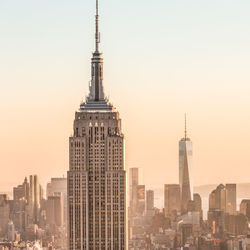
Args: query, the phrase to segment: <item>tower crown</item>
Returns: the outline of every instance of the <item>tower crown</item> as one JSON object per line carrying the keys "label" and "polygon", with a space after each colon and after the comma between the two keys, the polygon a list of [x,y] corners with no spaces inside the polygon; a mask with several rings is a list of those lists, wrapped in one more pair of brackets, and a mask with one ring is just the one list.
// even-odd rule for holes
{"label": "tower crown", "polygon": [[103,62],[102,53],[99,52],[100,37],[99,28],[99,4],[98,0],[96,0],[96,5],[95,26],[95,51],[93,54],[91,61],[91,79],[89,89],[89,94],[86,99],[85,102],[80,105],[80,111],[83,110],[97,110],[95,111],[102,110],[107,110],[105,111],[113,110],[113,106],[109,103],[108,98],[105,96],[103,84]]}

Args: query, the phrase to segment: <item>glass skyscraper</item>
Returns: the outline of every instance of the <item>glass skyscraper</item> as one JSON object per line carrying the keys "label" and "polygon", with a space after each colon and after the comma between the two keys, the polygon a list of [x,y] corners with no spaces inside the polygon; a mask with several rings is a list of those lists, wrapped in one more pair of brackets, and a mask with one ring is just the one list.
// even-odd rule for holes
{"label": "glass skyscraper", "polygon": [[182,213],[185,213],[187,210],[188,201],[193,199],[193,189],[192,174],[193,160],[193,156],[192,141],[187,136],[186,121],[186,117],[185,120],[185,136],[179,142],[179,180],[181,196],[181,207]]}

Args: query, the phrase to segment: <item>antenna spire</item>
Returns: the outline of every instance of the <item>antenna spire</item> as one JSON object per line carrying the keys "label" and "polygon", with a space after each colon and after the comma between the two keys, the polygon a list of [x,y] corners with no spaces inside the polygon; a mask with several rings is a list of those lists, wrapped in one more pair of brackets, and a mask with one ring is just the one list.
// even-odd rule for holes
{"label": "antenna spire", "polygon": [[100,37],[99,28],[99,16],[98,12],[99,8],[97,7],[99,7],[99,3],[98,0],[96,0],[96,32],[95,36],[96,46],[96,52],[100,51],[99,50]]}
{"label": "antenna spire", "polygon": [[187,116],[185,112],[185,141],[187,138]]}

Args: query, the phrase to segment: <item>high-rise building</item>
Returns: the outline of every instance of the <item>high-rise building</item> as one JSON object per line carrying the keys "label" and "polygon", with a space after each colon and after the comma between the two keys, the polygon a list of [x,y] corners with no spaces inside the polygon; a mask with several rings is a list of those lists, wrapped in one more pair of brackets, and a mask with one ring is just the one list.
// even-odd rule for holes
{"label": "high-rise building", "polygon": [[136,214],[140,216],[143,216],[145,212],[146,201],[145,198],[145,185],[138,185],[137,188],[137,205]]}
{"label": "high-rise building", "polygon": [[126,218],[126,176],[124,160],[124,138],[121,128],[121,120],[118,113],[105,96],[103,86],[103,62],[102,55],[99,51],[98,8],[98,0],[96,2],[96,48],[92,58],[91,69],[91,81],[89,94],[85,102],[80,105],[80,109],[75,113],[74,128],[73,136],[69,138],[69,156],[68,187],[68,249],[73,250],[109,249],[122,250],[127,249]]}
{"label": "high-rise building", "polygon": [[225,215],[224,211],[217,209],[213,210],[209,210],[208,213],[208,226],[210,230],[216,237],[221,238],[225,230]]}
{"label": "high-rise building", "polygon": [[59,193],[59,192],[66,196],[67,196],[67,178],[62,177],[60,178],[51,178],[51,180],[48,184],[47,182],[47,187],[46,194],[47,198],[54,195],[54,193]]}
{"label": "high-rise building", "polygon": [[149,211],[154,210],[154,191],[152,190],[147,190],[146,193],[146,211]]}
{"label": "high-rise building", "polygon": [[246,216],[242,214],[232,214],[226,213],[225,216],[225,230],[228,234],[236,236],[241,235],[246,235],[248,231],[248,220]]}
{"label": "high-rise building", "polygon": [[224,212],[226,211],[226,195],[225,186],[222,184],[220,184],[217,188],[210,193],[209,198],[209,209],[210,211],[215,210],[220,210]]}
{"label": "high-rise building", "polygon": [[9,201],[10,209],[10,217],[13,222],[15,226],[15,229],[22,234],[23,233],[25,232],[25,228],[27,225],[28,208],[27,201],[24,199],[21,199],[17,200],[11,200]]}
{"label": "high-rise building", "polygon": [[15,239],[15,227],[13,221],[9,221],[8,226],[8,240],[10,241],[14,241]]}
{"label": "high-rise building", "polygon": [[231,215],[235,215],[236,213],[236,184],[226,184],[226,186],[222,184],[220,184],[217,188],[210,193],[209,198],[209,210],[220,210]]}
{"label": "high-rise building", "polygon": [[15,201],[22,200],[24,200],[28,202],[29,198],[29,184],[26,176],[23,183],[24,184],[18,185],[19,186],[13,188],[13,197]]}
{"label": "high-rise building", "polygon": [[193,197],[194,205],[194,211],[199,212],[200,214],[200,218],[203,219],[203,214],[202,205],[202,201],[201,197],[198,193],[194,193]]}
{"label": "high-rise building", "polygon": [[228,213],[232,215],[235,215],[236,213],[236,184],[226,184],[226,188],[225,186],[226,192],[226,213]]}
{"label": "high-rise building", "polygon": [[63,224],[64,215],[63,212],[63,197],[62,193],[56,193],[52,196],[49,196],[46,203],[46,218],[49,224],[52,226],[56,225],[57,226],[62,226]]}
{"label": "high-rise building", "polygon": [[10,214],[9,200],[9,196],[6,194],[0,194],[0,237],[5,237],[8,231],[8,225]]}
{"label": "high-rise building", "polygon": [[250,218],[250,199],[245,199],[241,201],[240,208],[240,213],[243,214],[248,217],[249,220]]}
{"label": "high-rise building", "polygon": [[47,200],[49,196],[53,196],[57,193],[62,193],[63,199],[63,212],[64,216],[63,220],[65,224],[66,223],[67,215],[67,178],[62,177],[60,178],[51,178],[51,180],[48,184],[47,182],[47,190],[46,192]]}
{"label": "high-rise building", "polygon": [[139,184],[139,169],[137,168],[129,168],[129,204],[131,215],[135,215],[136,214],[138,199],[137,197],[138,193],[137,188]]}
{"label": "high-rise building", "polygon": [[29,190],[29,203],[28,201],[29,207],[29,219],[28,217],[29,223],[38,224],[40,215],[40,205],[42,193],[42,189],[40,184],[39,183],[38,176],[36,175],[30,175]]}
{"label": "high-rise building", "polygon": [[193,157],[193,149],[192,142],[189,137],[188,139],[187,133],[187,129],[186,116],[185,117],[185,136],[179,142],[179,180],[181,195],[181,207],[182,213],[186,212],[187,210],[188,201],[192,199],[193,195],[193,186],[192,177]]}
{"label": "high-rise building", "polygon": [[164,207],[165,217],[172,217],[173,215],[177,215],[180,213],[181,209],[180,190],[180,185],[176,184],[165,184],[164,189]]}
{"label": "high-rise building", "polygon": [[193,159],[192,141],[187,137],[186,116],[185,119],[185,136],[179,142],[179,180],[181,196],[181,205],[182,213],[186,212],[187,210],[188,201],[192,199],[193,195],[192,173]]}

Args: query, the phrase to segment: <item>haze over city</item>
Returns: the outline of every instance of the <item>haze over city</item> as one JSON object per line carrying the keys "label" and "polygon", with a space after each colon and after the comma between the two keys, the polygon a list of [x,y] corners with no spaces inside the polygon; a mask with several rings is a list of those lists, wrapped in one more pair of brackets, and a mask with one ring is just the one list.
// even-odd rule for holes
{"label": "haze over city", "polygon": [[[193,141],[194,162],[193,177],[195,185],[231,182],[238,183],[249,181],[250,161],[248,156],[250,136],[249,94],[250,36],[249,1],[182,1],[107,1],[100,2],[102,20],[101,25],[101,45],[100,50],[104,52],[104,80],[105,92],[120,113],[126,141],[126,167],[137,167],[143,169],[143,181],[148,187],[161,186],[165,183],[175,183],[178,179],[178,140],[184,136],[184,113],[187,113],[188,135]],[[94,44],[90,36],[94,31],[93,17],[94,7],[91,0],[81,1],[51,1],[45,0],[41,2],[12,0],[0,2],[1,13],[0,22],[0,57],[1,85],[0,164],[2,171],[0,178],[1,185],[11,186],[20,182],[26,174],[38,174],[43,185],[53,176],[62,176],[68,169],[68,138],[73,132],[72,121],[81,101],[88,93],[88,83],[90,79],[90,69],[89,60]]]}

